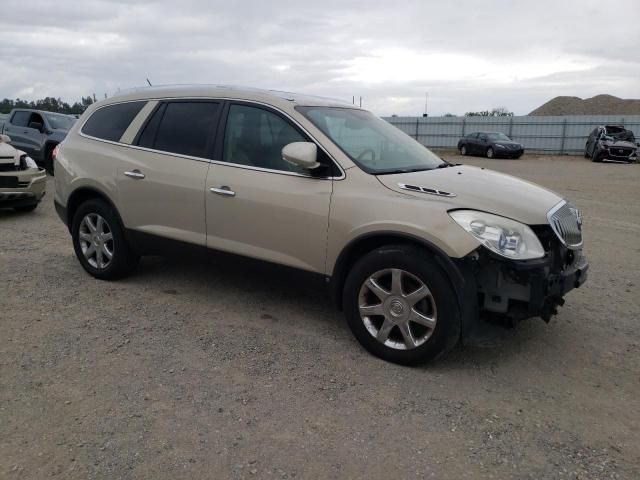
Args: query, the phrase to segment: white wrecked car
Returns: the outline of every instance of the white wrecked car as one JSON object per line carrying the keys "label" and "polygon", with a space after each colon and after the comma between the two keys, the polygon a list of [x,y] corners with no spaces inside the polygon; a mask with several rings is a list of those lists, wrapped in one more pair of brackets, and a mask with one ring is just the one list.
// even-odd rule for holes
{"label": "white wrecked car", "polygon": [[38,167],[34,161],[24,152],[16,149],[10,145],[11,139],[6,135],[0,135],[0,208],[12,208],[18,211],[31,211],[35,209],[45,194],[46,188],[46,173],[44,169]]}

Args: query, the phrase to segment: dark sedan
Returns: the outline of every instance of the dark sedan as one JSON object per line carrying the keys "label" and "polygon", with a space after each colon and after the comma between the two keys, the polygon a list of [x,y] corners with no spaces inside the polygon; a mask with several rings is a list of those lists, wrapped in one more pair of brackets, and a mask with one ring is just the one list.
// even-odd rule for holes
{"label": "dark sedan", "polygon": [[462,155],[481,155],[490,158],[500,157],[511,158],[520,158],[524,152],[524,146],[513,141],[503,133],[499,132],[475,132],[465,136],[459,140],[457,147]]}

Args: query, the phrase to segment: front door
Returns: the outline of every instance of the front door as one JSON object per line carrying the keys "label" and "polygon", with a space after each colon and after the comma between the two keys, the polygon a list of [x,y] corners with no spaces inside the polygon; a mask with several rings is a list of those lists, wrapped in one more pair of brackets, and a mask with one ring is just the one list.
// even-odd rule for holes
{"label": "front door", "polygon": [[[283,160],[281,150],[289,143],[309,140],[302,131],[281,114],[265,107],[244,103],[230,103],[225,113],[226,125],[220,134],[214,162],[207,177],[206,190],[207,247],[226,251],[323,274],[325,269],[329,207],[332,190],[331,168],[324,169],[324,176],[316,176]],[[319,161],[331,161],[327,158]]]}

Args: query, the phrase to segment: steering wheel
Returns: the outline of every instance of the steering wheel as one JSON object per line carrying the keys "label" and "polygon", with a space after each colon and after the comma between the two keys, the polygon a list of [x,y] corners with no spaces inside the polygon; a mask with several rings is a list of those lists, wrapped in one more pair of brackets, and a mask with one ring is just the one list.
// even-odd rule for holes
{"label": "steering wheel", "polygon": [[357,157],[357,160],[362,160],[365,155],[370,154],[371,156],[371,161],[375,161],[375,152],[371,149],[366,149],[360,153]]}

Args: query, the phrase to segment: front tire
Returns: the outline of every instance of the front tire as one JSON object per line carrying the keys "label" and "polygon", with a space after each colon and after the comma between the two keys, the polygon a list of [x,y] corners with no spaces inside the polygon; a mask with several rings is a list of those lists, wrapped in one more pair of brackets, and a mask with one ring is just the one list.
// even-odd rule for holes
{"label": "front tire", "polygon": [[139,258],[131,249],[126,240],[120,220],[114,209],[104,201],[99,199],[91,199],[82,204],[74,214],[71,231],[74,249],[77,257],[84,269],[94,277],[104,280],[114,280],[129,275],[137,266]]}
{"label": "front tire", "polygon": [[492,147],[488,147],[486,151],[486,157],[490,159],[494,158],[494,151]]}
{"label": "front tire", "polygon": [[343,295],[343,305],[347,322],[355,337],[371,353],[387,361],[405,365],[414,365],[426,362],[446,352],[458,342],[460,334],[460,320],[456,293],[452,287],[446,274],[427,251],[408,245],[393,245],[379,248],[360,259],[351,270],[345,283]]}

